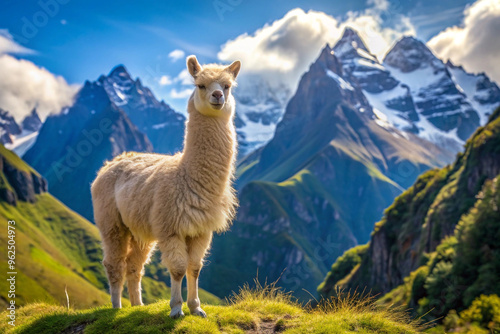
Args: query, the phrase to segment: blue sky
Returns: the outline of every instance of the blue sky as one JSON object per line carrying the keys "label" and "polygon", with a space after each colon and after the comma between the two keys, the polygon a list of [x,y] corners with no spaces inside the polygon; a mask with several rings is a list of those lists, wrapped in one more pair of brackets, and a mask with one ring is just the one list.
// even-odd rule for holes
{"label": "blue sky", "polygon": [[[34,1],[3,0],[0,16],[0,29],[6,29],[17,43],[33,51],[33,54],[15,54],[16,58],[25,58],[57,75],[61,75],[70,83],[81,84],[85,79],[95,80],[100,74],[107,73],[117,64],[124,64],[134,76],[140,77],[159,97],[179,108],[183,108],[184,102],[173,100],[169,94],[173,86],[158,84],[157,79],[164,74],[174,79],[184,67],[184,60],[173,61],[167,54],[176,49],[182,50],[187,54],[197,54],[202,62],[217,61],[217,54],[224,43],[246,33],[250,34],[265,25],[281,18],[293,8],[301,8],[306,12],[311,9],[323,12],[340,20],[348,16],[348,12],[361,12],[382,0],[324,1],[314,0],[305,1],[291,0],[265,1],[261,0],[181,1],[165,1],[147,0],[143,1],[49,0]],[[447,27],[461,23],[465,6],[473,1],[457,0],[390,0],[390,9],[382,15],[382,25],[391,25],[394,17],[401,15],[408,17],[415,28],[417,36],[426,41]]]}

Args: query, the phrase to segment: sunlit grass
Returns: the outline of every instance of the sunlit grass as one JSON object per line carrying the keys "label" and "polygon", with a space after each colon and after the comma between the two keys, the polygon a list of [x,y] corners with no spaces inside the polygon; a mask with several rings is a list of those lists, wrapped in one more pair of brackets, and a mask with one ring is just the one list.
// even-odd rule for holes
{"label": "sunlit grass", "polygon": [[[41,304],[31,304],[18,310],[17,327],[11,328],[4,322],[0,324],[0,332],[17,333],[53,333],[68,332],[85,329],[85,333],[161,333],[169,332],[176,333],[237,333],[258,332],[263,328],[286,333],[416,333],[421,330],[418,321],[412,319],[401,310],[376,306],[372,297],[357,293],[339,293],[337,297],[323,300],[314,308],[309,305],[302,306],[295,301],[291,294],[285,293],[274,284],[264,285],[257,284],[255,288],[251,288],[247,285],[241,288],[239,292],[227,300],[227,305],[202,305],[208,314],[206,319],[190,315],[186,305],[184,308],[185,318],[173,320],[168,316],[170,311],[169,303],[165,300],[141,307],[127,307],[117,310],[108,306],[82,310],[68,310],[63,307]],[[5,318],[5,311],[1,316]]]}

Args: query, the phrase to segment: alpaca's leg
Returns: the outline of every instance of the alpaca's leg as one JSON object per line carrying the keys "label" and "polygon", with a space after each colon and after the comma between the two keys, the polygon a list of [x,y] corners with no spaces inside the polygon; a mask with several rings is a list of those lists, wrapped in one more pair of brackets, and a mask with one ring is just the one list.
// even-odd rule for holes
{"label": "alpaca's leg", "polygon": [[102,239],[104,253],[103,264],[106,270],[110,287],[111,300],[113,308],[121,308],[121,296],[122,292],[126,267],[126,260],[131,236],[129,230],[120,222],[106,231],[106,234],[103,234],[103,241]]}
{"label": "alpaca's leg", "polygon": [[187,240],[189,261],[188,260],[187,277],[187,281],[188,295],[187,304],[190,310],[191,314],[206,317],[206,313],[201,308],[198,293],[198,277],[203,264],[203,260],[209,248],[212,237],[212,233],[207,233],[195,238],[190,238]]}
{"label": "alpaca's leg", "polygon": [[171,298],[170,302],[171,310],[170,317],[175,318],[183,316],[182,305],[183,301],[181,292],[183,278],[186,272],[188,261],[188,257],[186,244],[184,239],[175,235],[173,235],[159,240],[158,246],[162,253],[162,261],[169,271],[171,279]]}
{"label": "alpaca's leg", "polygon": [[141,280],[144,273],[144,264],[149,261],[150,254],[155,245],[154,243],[150,243],[140,244],[132,237],[130,244],[131,247],[126,260],[127,267],[126,272],[128,289],[130,300],[132,306],[143,305],[141,293]]}

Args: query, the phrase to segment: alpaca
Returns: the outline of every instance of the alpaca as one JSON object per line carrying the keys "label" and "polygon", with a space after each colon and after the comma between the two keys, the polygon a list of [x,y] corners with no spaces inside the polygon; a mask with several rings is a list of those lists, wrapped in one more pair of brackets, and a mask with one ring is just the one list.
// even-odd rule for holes
{"label": "alpaca", "polygon": [[141,279],[144,273],[144,266],[156,244],[162,253],[162,263],[168,268],[171,278],[171,318],[183,317],[181,288],[183,277],[187,274],[188,297],[187,302],[191,314],[206,317],[206,313],[201,309],[198,294],[198,278],[203,262],[211,243],[213,232],[222,232],[228,229],[234,216],[237,205],[237,199],[232,186],[236,153],[236,134],[233,122],[235,102],[231,92],[240,69],[240,62],[236,61],[227,67],[213,64],[201,66],[194,55],[187,58],[188,71],[194,79],[195,89],[188,102],[188,116],[183,152],[171,156],[167,155],[129,152],[121,154],[102,167],[91,187],[95,221],[101,233],[104,256],[103,262],[109,282],[112,306],[120,309],[124,277],[126,276],[131,305],[142,305],[141,288]]}

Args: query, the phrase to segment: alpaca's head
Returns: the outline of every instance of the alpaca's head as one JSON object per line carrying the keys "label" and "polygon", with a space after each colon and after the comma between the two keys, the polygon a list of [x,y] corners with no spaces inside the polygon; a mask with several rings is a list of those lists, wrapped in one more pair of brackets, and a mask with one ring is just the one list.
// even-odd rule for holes
{"label": "alpaca's head", "polygon": [[195,108],[203,115],[217,117],[231,117],[234,112],[234,99],[231,93],[231,89],[236,85],[236,78],[239,72],[241,64],[240,61],[234,61],[230,66],[225,66],[212,64],[201,66],[195,56],[189,56],[187,59],[187,67],[194,80],[195,86],[195,90],[190,98],[193,99]]}

